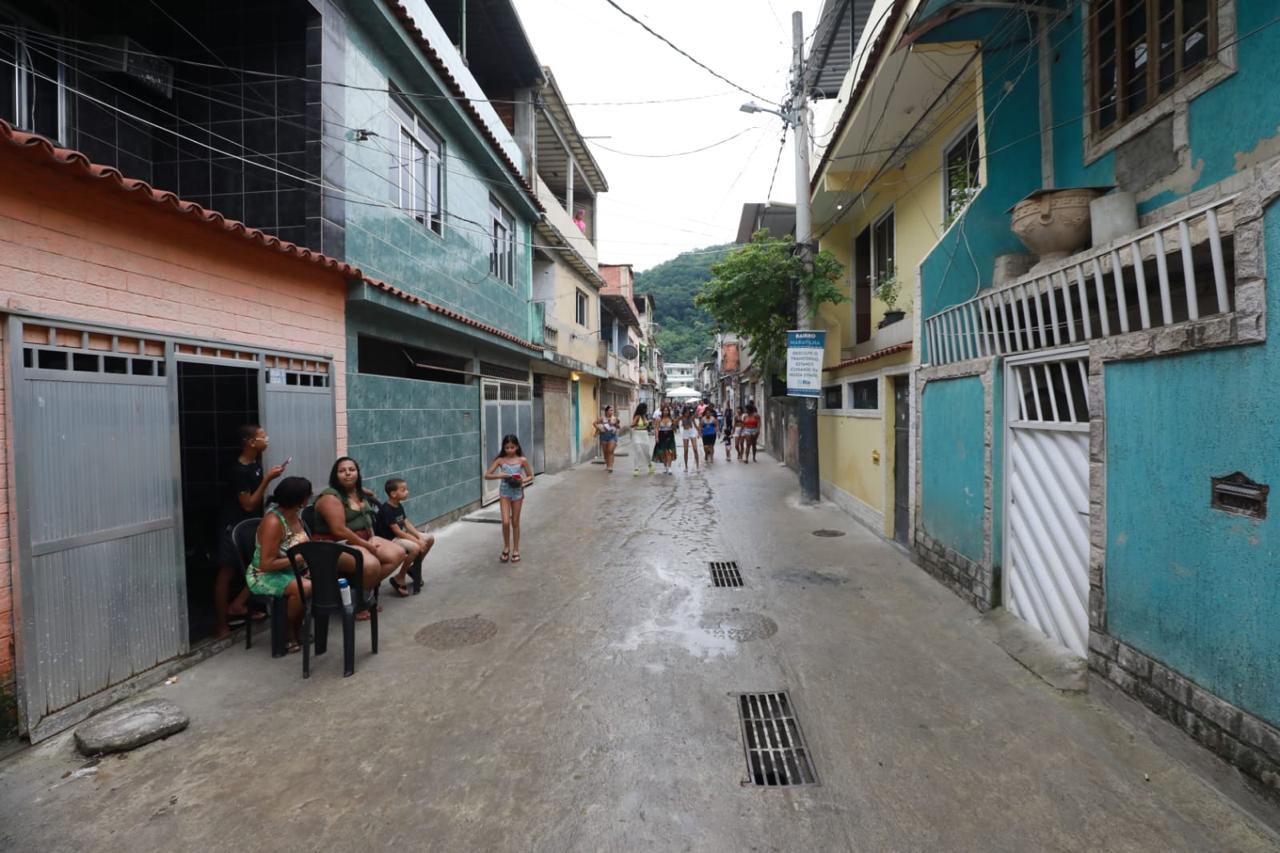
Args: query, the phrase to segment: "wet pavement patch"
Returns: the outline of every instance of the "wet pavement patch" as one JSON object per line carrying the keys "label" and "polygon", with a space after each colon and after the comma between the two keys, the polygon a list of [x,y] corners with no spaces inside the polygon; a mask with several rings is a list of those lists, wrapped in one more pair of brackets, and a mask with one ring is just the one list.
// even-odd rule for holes
{"label": "wet pavement patch", "polygon": [[837,586],[847,584],[850,579],[816,569],[791,568],[777,572],[774,576],[780,581],[799,584],[805,586]]}
{"label": "wet pavement patch", "polygon": [[829,529],[820,529],[812,531],[812,535],[819,537],[829,538],[836,537],[841,537],[847,535],[844,531]]}
{"label": "wet pavement patch", "polygon": [[415,634],[415,642],[436,650],[444,650],[483,643],[493,637],[497,631],[496,624],[477,615],[468,617],[441,621],[425,626]]}
{"label": "wet pavement patch", "polygon": [[739,642],[744,642],[771,637],[777,632],[777,624],[771,619],[761,614],[750,612],[743,612],[736,609],[729,611],[704,613],[699,623],[702,630],[714,637]]}

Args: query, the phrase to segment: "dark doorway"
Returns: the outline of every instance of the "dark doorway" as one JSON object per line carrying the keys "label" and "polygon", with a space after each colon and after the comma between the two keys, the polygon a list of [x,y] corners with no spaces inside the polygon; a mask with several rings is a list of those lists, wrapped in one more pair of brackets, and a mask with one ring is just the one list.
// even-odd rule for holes
{"label": "dark doorway", "polygon": [[[181,461],[182,501],[190,643],[195,644],[211,634],[213,628],[212,589],[217,569],[219,514],[230,501],[228,472],[239,451],[238,432],[240,425],[259,423],[259,369],[197,363],[178,362],[178,395]],[[243,580],[237,577],[233,584],[233,594],[243,586]]]}
{"label": "dark doorway", "polygon": [[894,386],[894,539],[904,546],[909,545],[909,468],[910,376],[898,376],[893,378]]}

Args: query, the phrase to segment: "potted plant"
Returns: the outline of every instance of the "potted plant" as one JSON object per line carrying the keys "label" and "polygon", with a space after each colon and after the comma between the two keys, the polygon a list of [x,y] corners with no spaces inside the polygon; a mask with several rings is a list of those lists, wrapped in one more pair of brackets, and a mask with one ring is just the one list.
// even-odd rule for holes
{"label": "potted plant", "polygon": [[880,274],[873,288],[874,297],[886,305],[887,310],[884,317],[878,325],[879,329],[900,321],[905,317],[905,312],[896,308],[900,294],[900,283],[896,277],[896,271],[890,270]]}

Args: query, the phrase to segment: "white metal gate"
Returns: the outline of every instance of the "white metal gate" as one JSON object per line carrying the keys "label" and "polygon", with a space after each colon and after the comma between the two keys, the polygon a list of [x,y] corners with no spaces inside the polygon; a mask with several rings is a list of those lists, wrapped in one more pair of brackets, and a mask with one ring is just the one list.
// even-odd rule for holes
{"label": "white metal gate", "polygon": [[1004,600],[1011,611],[1077,655],[1086,657],[1088,634],[1089,480],[1089,425],[1087,361],[1077,350],[1046,359],[1010,362],[1006,368],[1006,411]]}
{"label": "white metal gate", "polygon": [[[524,383],[486,378],[482,380],[482,443],[484,454],[481,461],[483,470],[487,469],[501,450],[501,438],[508,434],[516,434],[526,455],[532,460],[533,434],[533,415],[531,385]],[[482,480],[482,503],[488,504],[498,499],[499,480]]]}
{"label": "white metal gate", "polygon": [[333,392],[332,364],[328,361],[267,354],[263,356],[262,424],[270,435],[273,449],[292,457],[287,475],[308,477],[317,493],[326,486],[330,470],[336,457],[335,406]]}

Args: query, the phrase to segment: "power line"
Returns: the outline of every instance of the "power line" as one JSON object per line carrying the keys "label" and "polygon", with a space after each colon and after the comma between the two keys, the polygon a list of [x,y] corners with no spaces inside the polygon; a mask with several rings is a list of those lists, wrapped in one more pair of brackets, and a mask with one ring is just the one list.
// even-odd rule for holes
{"label": "power line", "polygon": [[623,8],[614,0],[604,0],[611,6],[623,15],[634,22],[651,35],[702,69],[738,90],[758,100],[777,105],[777,102],[758,95],[731,80],[713,69],[673,43],[669,39],[657,32],[643,21]]}
{"label": "power line", "polygon": [[587,140],[597,147],[618,155],[642,158],[665,159],[686,156],[703,152],[713,149],[736,139],[750,132],[765,129],[760,126],[752,126],[716,142],[701,147],[686,151],[658,154],[627,152],[614,149],[593,140]]}
{"label": "power line", "polygon": [[768,203],[772,197],[772,192],[782,157],[783,152],[785,148],[787,128],[784,123],[783,131],[780,138],[780,144],[769,184],[769,188],[765,197],[765,202]]}

